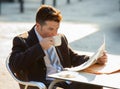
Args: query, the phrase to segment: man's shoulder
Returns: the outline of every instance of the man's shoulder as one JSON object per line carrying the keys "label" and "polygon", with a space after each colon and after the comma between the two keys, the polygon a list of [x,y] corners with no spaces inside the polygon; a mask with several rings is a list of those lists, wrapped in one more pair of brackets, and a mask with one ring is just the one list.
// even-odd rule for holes
{"label": "man's shoulder", "polygon": [[62,37],[65,37],[65,35],[61,33],[58,34]]}
{"label": "man's shoulder", "polygon": [[14,37],[13,42],[14,45],[21,44],[21,42],[24,43],[28,37],[28,35],[29,37],[28,32],[25,32],[21,34]]}
{"label": "man's shoulder", "polygon": [[19,35],[18,36],[18,37],[22,38],[26,38],[24,39],[28,38],[29,35],[28,32],[25,32]]}

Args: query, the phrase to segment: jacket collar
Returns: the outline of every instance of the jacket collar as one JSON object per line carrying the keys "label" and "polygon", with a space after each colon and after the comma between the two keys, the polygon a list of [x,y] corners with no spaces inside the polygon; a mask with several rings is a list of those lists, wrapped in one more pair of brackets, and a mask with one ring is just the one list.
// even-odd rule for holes
{"label": "jacket collar", "polygon": [[[32,29],[28,32],[29,35],[27,40],[28,42],[29,47],[30,47],[38,43],[39,41],[36,34],[34,29],[36,25],[34,25]],[[60,51],[59,46],[57,47],[55,47],[59,57],[62,64],[63,65],[64,65],[62,56]]]}
{"label": "jacket collar", "polygon": [[39,42],[37,37],[35,33],[35,30],[34,29],[36,25],[34,25],[32,29],[29,31],[28,32],[28,36],[29,34],[27,41],[29,46],[32,46],[38,43]]}

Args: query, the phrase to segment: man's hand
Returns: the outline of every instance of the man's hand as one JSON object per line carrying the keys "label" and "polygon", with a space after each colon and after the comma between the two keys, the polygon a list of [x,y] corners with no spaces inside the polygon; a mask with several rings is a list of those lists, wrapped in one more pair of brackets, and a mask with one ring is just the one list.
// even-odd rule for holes
{"label": "man's hand", "polygon": [[51,37],[46,37],[48,38],[43,38],[41,42],[40,40],[40,44],[44,50],[46,50],[51,47],[54,43],[53,38]]}
{"label": "man's hand", "polygon": [[97,63],[99,64],[103,64],[102,65],[106,63],[107,61],[107,57],[106,52],[103,52],[103,56],[101,56],[101,57],[97,59]]}

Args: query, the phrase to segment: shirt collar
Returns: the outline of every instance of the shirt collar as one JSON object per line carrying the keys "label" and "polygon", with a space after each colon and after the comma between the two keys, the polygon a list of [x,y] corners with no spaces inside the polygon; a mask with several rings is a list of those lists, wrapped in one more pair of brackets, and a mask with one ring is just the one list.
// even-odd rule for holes
{"label": "shirt collar", "polygon": [[37,32],[36,27],[37,26],[34,27],[35,33],[36,34],[39,41],[41,41],[43,39],[41,35]]}

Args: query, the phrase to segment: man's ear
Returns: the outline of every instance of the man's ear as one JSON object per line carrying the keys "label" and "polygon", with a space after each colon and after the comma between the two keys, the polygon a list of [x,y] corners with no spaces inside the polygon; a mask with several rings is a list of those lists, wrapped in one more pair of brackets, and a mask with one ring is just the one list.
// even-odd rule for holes
{"label": "man's ear", "polygon": [[42,27],[41,26],[39,23],[36,23],[36,26],[38,29]]}

